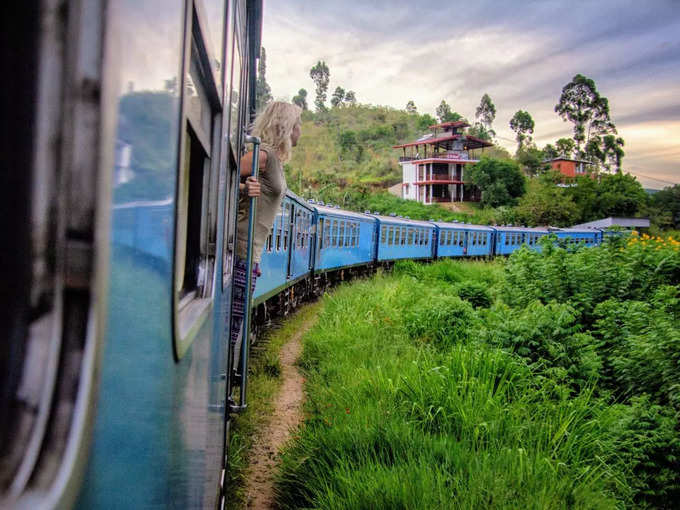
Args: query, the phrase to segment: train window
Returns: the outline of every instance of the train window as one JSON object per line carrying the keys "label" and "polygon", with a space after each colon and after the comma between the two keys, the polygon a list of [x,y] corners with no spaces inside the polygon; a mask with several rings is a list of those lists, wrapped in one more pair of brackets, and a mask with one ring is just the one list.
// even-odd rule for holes
{"label": "train window", "polygon": [[406,228],[402,227],[399,229],[400,235],[400,240],[399,244],[401,245],[405,245],[406,241]]}
{"label": "train window", "polygon": [[381,232],[380,243],[382,244],[386,244],[387,230],[386,226],[382,225],[381,228]]}
{"label": "train window", "polygon": [[325,246],[325,232],[324,228],[325,220],[324,218],[320,218],[319,221],[319,250],[322,250]]}
{"label": "train window", "polygon": [[458,243],[460,247],[463,247],[464,243],[464,232],[460,232],[458,233],[459,237],[459,241]]}
{"label": "train window", "polygon": [[394,243],[394,228],[393,226],[389,226],[388,231],[388,245],[393,245]]}
{"label": "train window", "polygon": [[332,220],[331,220],[327,218],[325,222],[325,224],[324,231],[325,229],[324,238],[324,248],[328,248],[332,246],[332,228],[333,224]]}
{"label": "train window", "polygon": [[283,247],[284,251],[288,250],[289,237],[291,232],[291,203],[285,203],[284,207],[283,230]]}
{"label": "train window", "polygon": [[280,212],[275,219],[274,226],[276,234],[276,250],[278,253],[281,249],[281,233],[282,215]]}
{"label": "train window", "polygon": [[345,232],[345,221],[341,221],[339,227],[338,247],[342,247],[344,246]]}
{"label": "train window", "polygon": [[188,70],[185,76],[183,95],[184,130],[181,145],[182,162],[179,168],[176,215],[175,286],[173,319],[175,323],[174,351],[177,359],[181,358],[193,339],[196,322],[205,318],[203,311],[210,303],[212,292],[212,273],[214,269],[214,246],[216,235],[217,191],[220,130],[219,101],[220,94],[216,89],[196,13],[194,12],[190,47],[187,58]]}

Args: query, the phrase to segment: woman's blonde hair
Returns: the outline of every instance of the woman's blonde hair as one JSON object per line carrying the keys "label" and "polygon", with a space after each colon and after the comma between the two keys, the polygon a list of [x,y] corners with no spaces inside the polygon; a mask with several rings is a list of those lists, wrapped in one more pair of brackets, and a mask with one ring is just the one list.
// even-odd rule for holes
{"label": "woman's blonde hair", "polygon": [[282,163],[286,162],[290,159],[292,150],[291,139],[291,133],[294,127],[300,120],[302,109],[298,106],[293,104],[282,102],[270,102],[265,108],[257,117],[254,124],[252,132],[254,136],[260,137],[262,142],[272,146],[277,151],[277,155]]}

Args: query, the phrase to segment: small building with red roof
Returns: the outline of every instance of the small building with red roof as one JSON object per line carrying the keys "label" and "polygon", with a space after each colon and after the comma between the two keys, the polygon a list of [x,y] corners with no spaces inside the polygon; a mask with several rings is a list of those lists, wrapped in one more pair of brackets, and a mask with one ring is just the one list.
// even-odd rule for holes
{"label": "small building with red roof", "polygon": [[587,165],[591,164],[589,161],[573,159],[562,157],[558,157],[545,161],[550,165],[553,170],[556,170],[568,177],[574,177],[586,175]]}
{"label": "small building with red roof", "polygon": [[474,186],[465,182],[464,167],[479,161],[469,157],[469,150],[493,146],[489,141],[464,134],[462,130],[470,125],[465,120],[434,125],[429,127],[433,132],[413,142],[392,146],[403,151],[403,155],[399,157],[399,162],[402,167],[402,198],[416,200],[424,204],[430,204],[438,202],[479,201],[481,197],[480,191]]}

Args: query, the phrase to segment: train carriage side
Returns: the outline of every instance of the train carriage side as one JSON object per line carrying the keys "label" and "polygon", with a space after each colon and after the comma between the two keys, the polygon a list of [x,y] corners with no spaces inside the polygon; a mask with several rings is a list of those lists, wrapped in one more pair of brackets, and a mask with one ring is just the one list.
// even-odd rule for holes
{"label": "train carriage side", "polygon": [[376,234],[376,220],[371,216],[319,204],[312,205],[316,213],[316,240],[314,256],[314,273],[320,273],[355,266],[371,264],[374,260],[374,246]]}
{"label": "train carriage side", "polygon": [[477,257],[492,255],[494,235],[495,233],[494,228],[483,226],[465,224],[460,227],[464,229],[466,239],[465,244],[465,255]]}
{"label": "train carriage side", "polygon": [[594,246],[600,244],[602,235],[600,231],[593,229],[569,228],[554,228],[549,230],[557,236],[558,240],[560,240],[568,246],[576,247],[577,246]]}
{"label": "train carriage side", "polygon": [[224,504],[222,486],[227,428],[228,334],[239,158],[244,148],[243,132],[254,109],[255,70],[260,48],[261,0],[161,1],[115,2],[111,1],[16,2],[17,25],[9,37],[17,52],[16,82],[5,87],[15,95],[10,119],[26,118],[25,126],[3,137],[13,142],[15,187],[2,186],[3,202],[13,193],[18,209],[6,218],[18,226],[13,251],[3,270],[21,269],[2,281],[17,291],[3,297],[1,310],[19,310],[2,350],[12,358],[0,357],[1,508],[218,508]]}
{"label": "train carriage side", "polygon": [[499,226],[496,230],[495,253],[499,255],[508,255],[518,249],[524,244],[530,248],[537,251],[541,251],[540,239],[550,233],[547,229],[527,227],[521,227]]}
{"label": "train carriage side", "polygon": [[433,222],[437,229],[436,253],[438,258],[449,257],[480,256],[487,256],[492,254],[493,241],[494,237],[494,230],[489,227],[470,225],[462,223]]}
{"label": "train carriage side", "polygon": [[260,265],[261,276],[257,279],[253,300],[254,305],[259,304],[308,275],[312,266],[313,222],[314,211],[307,202],[291,192],[287,191],[263,249]]}
{"label": "train carriage side", "polygon": [[433,223],[389,216],[373,215],[378,221],[377,230],[377,261],[382,262],[403,259],[432,259],[435,254],[436,227]]}

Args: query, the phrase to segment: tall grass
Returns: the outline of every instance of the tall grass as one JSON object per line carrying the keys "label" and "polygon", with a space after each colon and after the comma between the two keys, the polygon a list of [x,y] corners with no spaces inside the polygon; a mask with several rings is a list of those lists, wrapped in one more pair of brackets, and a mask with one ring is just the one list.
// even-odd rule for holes
{"label": "tall grass", "polygon": [[[621,408],[596,397],[592,385],[560,392],[561,383],[523,357],[490,342],[481,333],[488,310],[463,299],[462,284],[473,280],[496,299],[502,283],[503,265],[446,261],[429,266],[401,263],[394,274],[346,286],[325,297],[318,325],[307,335],[301,365],[307,375],[307,421],[285,452],[277,485],[279,505],[283,508],[372,509],[377,508],[617,508],[632,501],[627,470],[611,447],[617,423],[621,423]],[[430,313],[429,320],[421,322],[422,314],[413,311]]]}

